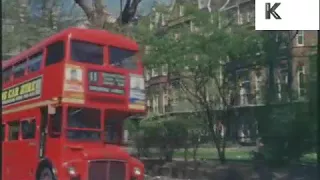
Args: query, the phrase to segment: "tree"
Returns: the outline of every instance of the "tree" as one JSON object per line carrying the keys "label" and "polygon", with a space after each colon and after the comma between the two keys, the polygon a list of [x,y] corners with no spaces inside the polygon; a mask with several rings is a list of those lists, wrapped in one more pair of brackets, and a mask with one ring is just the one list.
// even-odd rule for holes
{"label": "tree", "polygon": [[[311,54],[310,61],[310,72],[306,79],[306,86],[309,84],[307,96],[303,99],[298,99],[292,85],[295,73],[292,72],[293,60],[293,56],[292,52],[293,48],[293,41],[299,31],[266,31],[261,34],[262,39],[261,43],[263,48],[261,60],[268,68],[265,97],[266,106],[259,108],[258,112],[261,116],[257,118],[259,121],[259,131],[263,144],[262,152],[265,156],[266,160],[272,165],[283,165],[294,161],[298,161],[302,156],[304,154],[311,151],[314,147],[315,125],[315,121],[314,117],[316,117],[315,105],[313,100],[316,95],[312,87],[316,81],[312,77],[316,70],[312,68],[317,67],[311,64],[315,62],[312,58],[314,54]],[[279,65],[285,65],[288,69],[282,73],[276,73],[279,69]],[[276,78],[280,80],[280,85],[275,82]],[[278,96],[281,92],[281,98]]]}
{"label": "tree", "polygon": [[[49,1],[40,1],[32,0],[34,1],[25,0],[15,1],[3,0],[2,3],[7,8],[4,8],[2,13],[3,27],[2,25],[3,39],[2,38],[3,45],[2,50],[3,54],[11,54],[13,55],[18,52],[30,47],[44,38],[49,36],[69,26],[76,25],[76,20],[72,18],[73,13],[67,13],[60,11],[64,5],[64,1],[59,0],[51,2]],[[3,57],[3,59],[7,59],[9,57]],[[34,9],[30,9],[33,7]],[[36,4],[37,6],[33,5]]]}
{"label": "tree", "polygon": [[[102,28],[105,29],[109,24],[123,25],[127,24],[133,20],[136,14],[138,6],[141,1],[142,0],[125,0],[125,4],[123,9],[121,8],[120,16],[115,20],[117,21],[113,21],[110,14],[106,8],[104,4],[103,0],[74,0],[75,3],[79,5],[86,15],[88,19],[94,27]],[[120,0],[121,5],[119,6],[123,7],[122,4],[123,0]]]}
{"label": "tree", "polygon": [[[177,26],[169,30],[165,30],[160,36],[154,35],[156,33],[143,31],[142,41],[146,44],[150,45],[151,49],[145,59],[145,65],[149,68],[158,68],[165,65],[168,66],[169,75],[169,79],[179,79],[179,83],[181,87],[181,93],[194,107],[193,112],[198,112],[200,119],[205,125],[216,148],[221,162],[225,163],[225,153],[226,139],[224,133],[219,133],[219,127],[225,127],[230,123],[232,108],[237,98],[239,88],[234,80],[232,74],[226,69],[230,61],[240,64],[247,62],[254,61],[256,52],[261,51],[257,43],[259,36],[243,27],[230,24],[222,13],[211,13],[196,11],[191,8],[186,16],[190,16],[194,25],[195,31],[191,30],[189,25],[181,24],[178,28]],[[217,111],[222,112],[220,116],[217,115]]]}

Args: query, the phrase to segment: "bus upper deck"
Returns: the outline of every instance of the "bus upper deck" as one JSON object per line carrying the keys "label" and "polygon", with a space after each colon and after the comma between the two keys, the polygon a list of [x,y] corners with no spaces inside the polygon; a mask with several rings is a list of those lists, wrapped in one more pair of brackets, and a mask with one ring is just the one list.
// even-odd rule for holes
{"label": "bus upper deck", "polygon": [[144,101],[144,91],[143,68],[140,58],[138,45],[134,41],[120,35],[110,33],[106,31],[89,29],[69,28],[41,42],[17,56],[3,62],[3,86],[2,99],[4,110],[21,105],[29,105],[41,101],[45,101],[59,99],[66,103],[81,104],[92,104],[92,106],[99,106],[107,104],[111,108],[129,110],[136,112],[144,112],[145,108]]}

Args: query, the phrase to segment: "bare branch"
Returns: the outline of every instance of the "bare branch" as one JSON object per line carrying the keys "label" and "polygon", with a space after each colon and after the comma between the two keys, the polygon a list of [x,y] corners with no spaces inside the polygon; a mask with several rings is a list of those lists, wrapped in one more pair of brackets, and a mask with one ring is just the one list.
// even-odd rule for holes
{"label": "bare branch", "polygon": [[78,4],[82,10],[83,10],[87,17],[88,17],[89,21],[91,21],[94,15],[95,10],[94,12],[93,1],[91,0],[74,0],[76,4]]}
{"label": "bare branch", "polygon": [[132,0],[132,3],[131,0],[127,0],[124,8],[122,12],[122,17],[121,15],[118,19],[118,23],[119,22],[123,24],[126,24],[130,22],[134,17],[136,13],[138,6],[141,1],[142,0]]}

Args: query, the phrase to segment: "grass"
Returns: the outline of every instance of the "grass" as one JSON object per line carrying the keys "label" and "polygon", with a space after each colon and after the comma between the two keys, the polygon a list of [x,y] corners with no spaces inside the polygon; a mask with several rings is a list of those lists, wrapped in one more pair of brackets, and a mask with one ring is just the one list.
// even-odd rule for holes
{"label": "grass", "polygon": [[[232,160],[250,160],[250,150],[245,150],[238,148],[227,148],[225,154],[226,154],[226,158]],[[218,155],[216,150],[214,149],[216,148],[199,148],[197,154],[197,158],[200,159],[218,159]],[[301,158],[302,163],[303,162],[310,163],[316,163],[317,161],[317,154],[315,153],[310,153],[305,155]],[[175,158],[183,158],[184,156],[184,151],[182,150],[178,150],[180,151],[176,151],[174,155]],[[188,155],[188,158],[192,158],[192,153],[190,150],[187,155]]]}

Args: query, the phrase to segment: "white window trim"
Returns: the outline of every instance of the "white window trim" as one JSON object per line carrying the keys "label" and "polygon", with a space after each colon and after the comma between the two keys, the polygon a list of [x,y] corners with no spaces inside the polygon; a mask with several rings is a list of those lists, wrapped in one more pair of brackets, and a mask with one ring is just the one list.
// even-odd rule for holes
{"label": "white window trim", "polygon": [[165,76],[168,74],[168,66],[167,65],[163,65],[162,68],[162,75]]}
{"label": "white window trim", "polygon": [[261,74],[258,78],[257,74],[255,74],[255,97],[258,104],[261,100],[261,90],[260,86],[263,80],[262,81],[262,76]]}
{"label": "white window trim", "polygon": [[161,25],[164,26],[166,25],[165,15],[163,14],[161,14]]}
{"label": "white window trim", "polygon": [[152,69],[152,72],[151,77],[157,77],[158,76],[158,72],[154,69]]}
{"label": "white window trim", "polygon": [[191,32],[195,32],[194,22],[192,20],[190,23],[190,30]]}
{"label": "white window trim", "polygon": [[301,72],[304,76],[305,74],[305,66],[302,66],[302,70],[297,71],[297,83],[298,87],[297,85],[298,89],[297,87],[298,91],[298,97],[301,97],[301,89],[305,89],[306,88],[301,88],[300,85],[300,74]]}
{"label": "white window trim", "polygon": [[[304,41],[305,37],[304,39],[305,34],[306,33],[302,30],[298,32],[296,36],[296,45],[299,46],[304,46],[304,45],[305,41],[304,43],[305,39]],[[299,37],[302,36],[302,43],[299,43]]]}
{"label": "white window trim", "polygon": [[247,12],[246,14],[246,18],[247,22],[251,22],[252,18],[252,12]]}
{"label": "white window trim", "polygon": [[184,16],[184,7],[185,6],[181,5],[179,7],[179,16]]}
{"label": "white window trim", "polygon": [[149,71],[147,70],[145,70],[145,79],[148,81],[150,78]]}
{"label": "white window trim", "polygon": [[244,14],[239,13],[238,16],[238,24],[241,25],[242,25],[244,20],[243,15]]}

